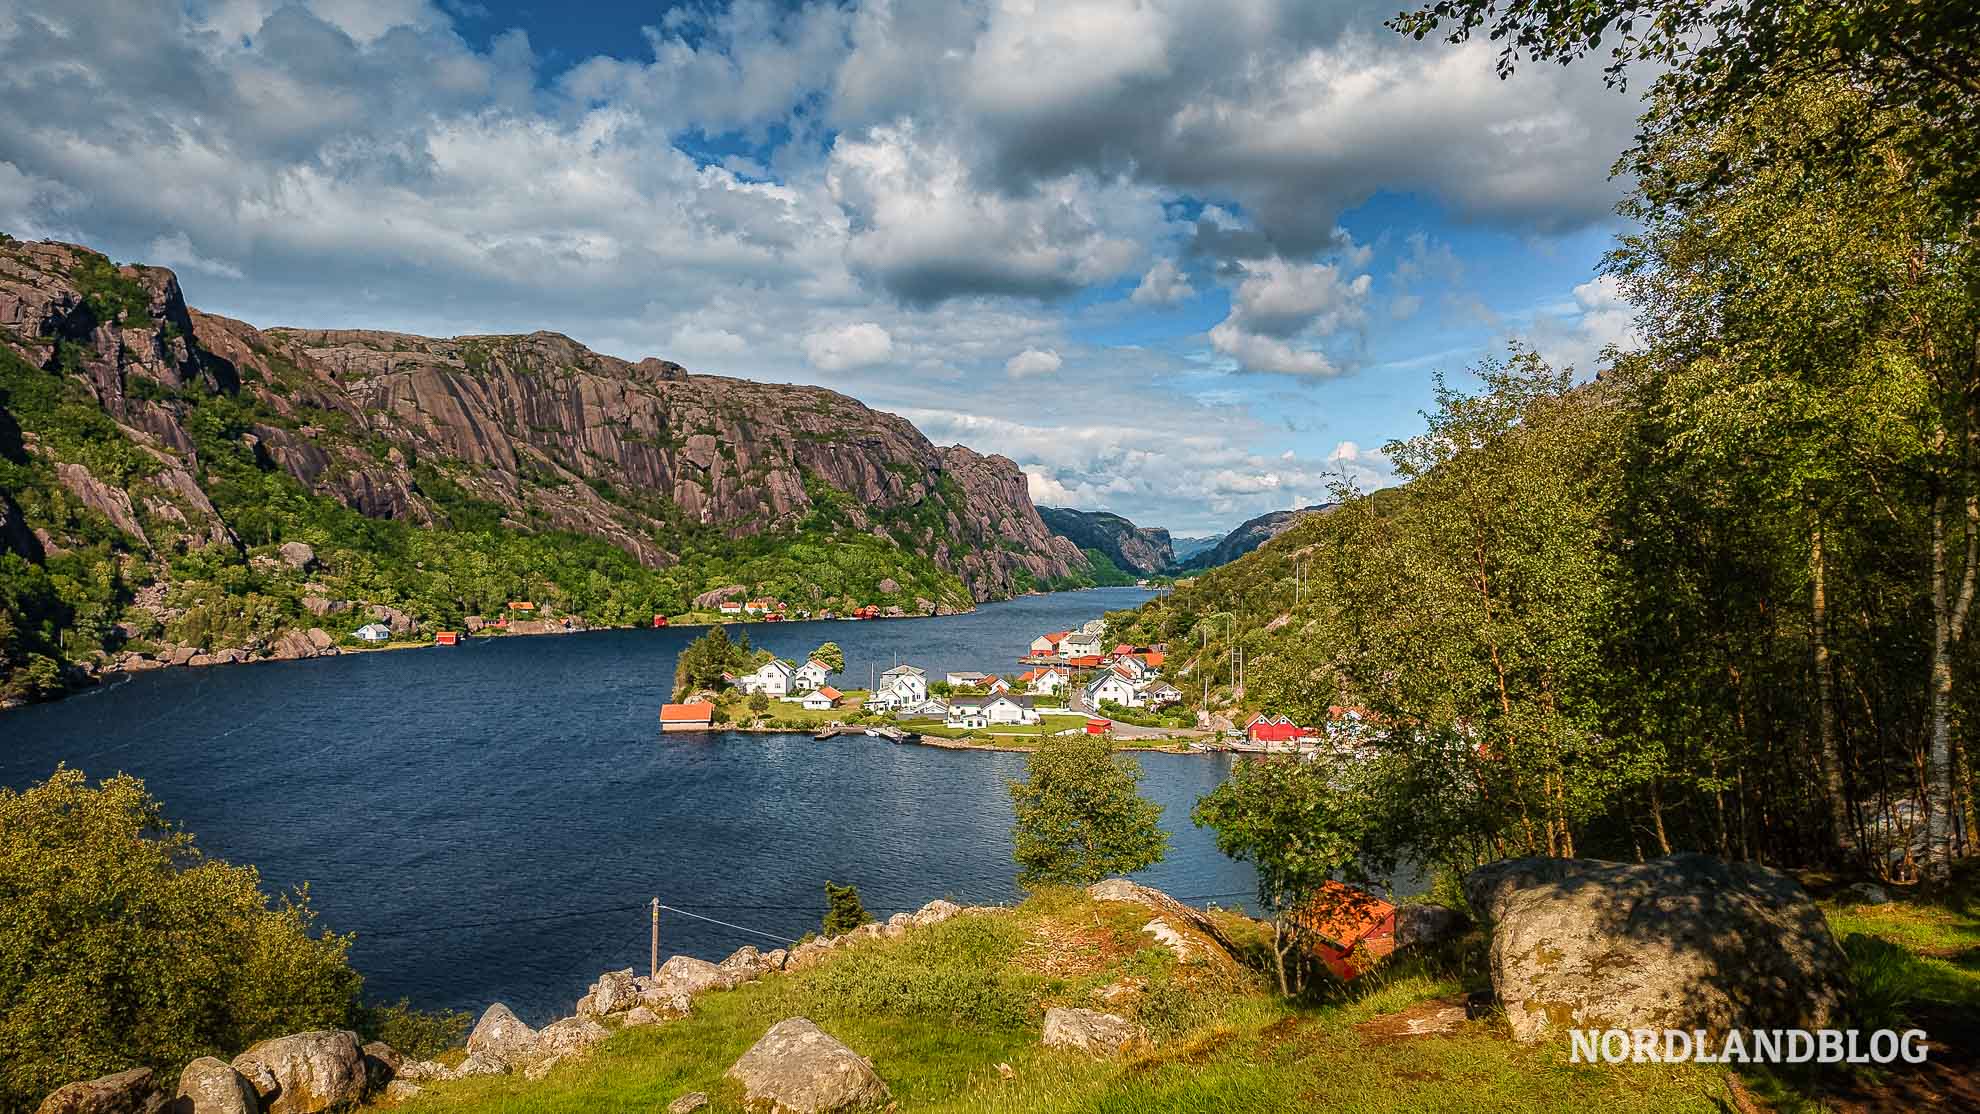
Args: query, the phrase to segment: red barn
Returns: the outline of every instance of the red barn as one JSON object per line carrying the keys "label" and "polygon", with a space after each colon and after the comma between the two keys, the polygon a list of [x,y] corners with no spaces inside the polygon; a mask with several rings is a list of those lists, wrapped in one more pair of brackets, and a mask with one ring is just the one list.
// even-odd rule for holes
{"label": "red barn", "polygon": [[1105,735],[1112,727],[1112,721],[1104,718],[1094,718],[1086,720],[1085,729],[1086,734],[1096,736]]}
{"label": "red barn", "polygon": [[1260,743],[1297,742],[1313,734],[1312,729],[1301,727],[1283,715],[1268,715],[1261,712],[1246,723],[1245,732],[1250,741]]}
{"label": "red barn", "polygon": [[459,637],[458,632],[452,631],[438,631],[435,636],[437,645],[446,646],[454,646],[458,644]]}

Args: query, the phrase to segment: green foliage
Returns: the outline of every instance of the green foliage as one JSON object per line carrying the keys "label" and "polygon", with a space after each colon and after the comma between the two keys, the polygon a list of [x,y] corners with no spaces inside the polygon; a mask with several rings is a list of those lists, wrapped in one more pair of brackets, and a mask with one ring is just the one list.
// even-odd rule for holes
{"label": "green foliage", "polygon": [[170,1074],[200,1054],[230,1056],[257,1040],[301,1030],[347,1026],[356,1018],[361,981],[345,961],[349,939],[317,930],[305,890],[273,902],[260,890],[257,872],[200,856],[190,836],[173,827],[139,781],[123,775],[90,787],[80,772],[60,767],[48,781],[20,792],[0,787],[0,1105],[23,1109],[60,1084],[150,1063]]}
{"label": "green foliage", "polygon": [[1015,812],[1014,857],[1020,868],[1019,883],[1026,886],[1054,883],[1086,885],[1112,875],[1134,873],[1162,860],[1169,835],[1158,826],[1162,807],[1139,796],[1140,767],[1129,757],[1113,755],[1106,740],[1084,736],[1046,736],[1027,758],[1027,779],[1009,783]]}
{"label": "green foliage", "polygon": [[755,692],[750,694],[746,701],[747,707],[754,713],[760,714],[768,710],[771,701],[768,695],[762,692]]}
{"label": "green foliage", "polygon": [[474,1020],[473,1015],[465,1011],[423,1010],[413,1007],[407,998],[391,1004],[366,1006],[356,1020],[356,1029],[366,1041],[383,1041],[407,1059],[428,1059],[462,1044]]}
{"label": "green foliage", "polygon": [[862,904],[857,886],[852,884],[840,885],[827,881],[824,887],[827,909],[822,922],[822,934],[829,937],[838,936],[873,920]]}
{"label": "green foliage", "polygon": [[674,690],[677,700],[703,690],[721,691],[729,686],[722,676],[726,673],[736,675],[749,671],[754,665],[755,651],[750,647],[747,632],[740,633],[732,642],[725,626],[718,624],[709,627],[702,637],[693,642],[678,655]]}
{"label": "green foliage", "polygon": [[148,320],[151,297],[144,285],[126,275],[108,258],[88,252],[70,274],[92,315],[99,322],[140,326]]}
{"label": "green foliage", "polygon": [[1260,903],[1269,910],[1283,911],[1305,904],[1330,878],[1363,884],[1394,869],[1397,852],[1395,837],[1407,829],[1405,816],[1380,816],[1370,807],[1380,799],[1369,791],[1379,772],[1290,758],[1269,758],[1238,763],[1224,782],[1198,802],[1191,815],[1196,826],[1214,829],[1218,849],[1228,857],[1255,865]]}
{"label": "green foliage", "polygon": [[835,641],[827,641],[814,650],[809,656],[809,660],[816,660],[834,673],[844,672],[845,664],[844,652]]}

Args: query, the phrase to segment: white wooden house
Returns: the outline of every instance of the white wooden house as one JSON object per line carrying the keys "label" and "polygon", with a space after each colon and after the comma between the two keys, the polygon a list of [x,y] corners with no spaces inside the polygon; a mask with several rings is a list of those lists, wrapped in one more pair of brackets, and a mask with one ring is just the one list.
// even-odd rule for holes
{"label": "white wooden house", "polygon": [[743,691],[750,694],[760,693],[773,697],[783,697],[794,691],[796,671],[788,662],[773,658],[754,671],[739,678],[738,682]]}

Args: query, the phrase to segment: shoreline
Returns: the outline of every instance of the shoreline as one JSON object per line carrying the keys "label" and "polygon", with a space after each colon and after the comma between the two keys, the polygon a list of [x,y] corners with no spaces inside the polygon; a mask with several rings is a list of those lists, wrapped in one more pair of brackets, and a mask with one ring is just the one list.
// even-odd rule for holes
{"label": "shoreline", "polygon": [[[309,661],[351,654],[388,652],[425,648],[441,648],[436,641],[415,641],[365,645],[333,645],[334,653],[320,653],[302,657],[251,657],[238,661],[220,661],[196,666],[146,659],[147,664],[134,668],[116,661],[106,662],[94,671],[84,673],[85,683],[67,686],[60,694],[43,700],[0,702],[0,713],[35,705],[54,703],[103,689],[121,675],[126,677],[169,669],[212,669],[221,667]],[[932,619],[974,614],[987,604],[1006,603],[1020,599],[1105,590],[1096,586],[1055,592],[1029,592],[1003,600],[980,601],[967,611],[956,611],[945,614],[910,614],[855,620],[830,619],[785,620],[772,624],[761,619],[743,618],[669,622],[668,627],[651,627],[638,624],[586,626],[581,628],[517,632],[504,630],[494,635],[462,632],[462,642],[453,648],[460,648],[477,639],[566,636],[610,631],[691,629],[700,630],[716,626],[788,625],[847,621],[866,622]]]}
{"label": "shoreline", "polygon": [[[976,744],[960,739],[953,739],[917,733],[915,742],[888,742],[892,745],[928,746],[940,749],[997,753],[1033,753],[1038,746],[1007,743]],[[751,726],[723,725],[703,731],[661,733],[664,739],[667,735],[688,736],[725,733],[803,736],[819,742],[831,741],[814,739],[816,730]],[[1208,756],[1227,752],[1215,749],[1197,750],[1186,745],[1136,746],[1113,739],[1110,749],[1117,753],[1159,753]],[[864,728],[856,725],[843,725],[845,729],[844,734],[865,739]]]}

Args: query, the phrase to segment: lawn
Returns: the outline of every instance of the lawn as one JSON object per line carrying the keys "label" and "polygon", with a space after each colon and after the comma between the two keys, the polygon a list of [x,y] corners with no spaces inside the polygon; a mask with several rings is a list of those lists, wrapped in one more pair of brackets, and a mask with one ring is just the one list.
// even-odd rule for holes
{"label": "lawn", "polygon": [[[1565,1045],[1515,1046],[1493,1020],[1468,1023],[1456,1035],[1402,1039],[1357,1027],[1380,1015],[1460,993],[1478,972],[1408,963],[1359,981],[1335,1002],[1293,1007],[1267,992],[1264,982],[1243,968],[1179,964],[1140,932],[1149,910],[1060,891],[1043,894],[1005,915],[966,916],[894,941],[867,941],[848,948],[817,968],[702,996],[688,1020],[619,1033],[581,1062],[561,1065],[540,1083],[505,1075],[437,1084],[412,1109],[469,1113],[653,1112],[687,1091],[706,1091],[716,1112],[740,1111],[742,1095],[722,1074],[772,1023],[805,1015],[871,1060],[903,1110],[1024,1112],[1290,1110],[1360,1111],[1599,1110],[1606,1114],[1717,1109],[1729,1093],[1717,1068],[1661,1065],[1581,1066],[1568,1064]],[[1037,1038],[1045,1005],[1094,1003],[1093,991],[1127,976],[1147,985],[1124,1010],[1159,1037],[1154,1048],[1115,1061],[1043,1049]]]}

